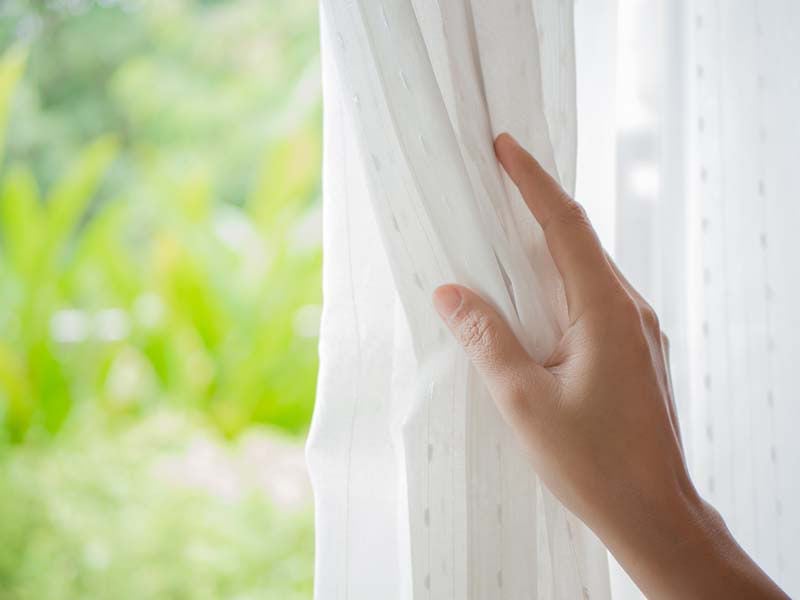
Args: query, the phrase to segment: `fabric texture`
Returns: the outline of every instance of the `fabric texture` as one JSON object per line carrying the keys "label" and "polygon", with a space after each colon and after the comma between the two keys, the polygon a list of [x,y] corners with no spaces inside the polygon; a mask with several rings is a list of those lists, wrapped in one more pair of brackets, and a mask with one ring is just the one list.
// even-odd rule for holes
{"label": "fabric texture", "polygon": [[318,403],[307,450],[317,502],[317,558],[316,591],[318,598],[519,598],[526,597],[605,598],[609,596],[605,551],[583,524],[563,509],[538,480],[484,388],[431,307],[432,290],[444,282],[458,282],[479,291],[501,311],[535,357],[543,360],[553,351],[566,316],[561,285],[537,225],[494,159],[493,136],[508,130],[535,153],[544,166],[569,189],[574,188],[576,145],[575,84],[571,2],[565,0],[470,2],[331,0],[323,2],[323,35],[325,110],[325,294]]}
{"label": "fabric texture", "polygon": [[590,531],[558,504],[535,476],[477,377],[432,310],[431,293],[441,283],[458,282],[492,300],[536,359],[549,355],[566,320],[561,283],[536,224],[493,156],[492,138],[502,131],[512,132],[571,193],[575,191],[623,270],[654,306],[670,339],[674,387],[690,468],[701,493],[717,506],[744,547],[791,596],[800,594],[800,485],[800,440],[795,432],[800,415],[794,372],[800,349],[800,289],[797,260],[800,255],[800,187],[793,163],[800,143],[800,6],[793,0],[595,0],[573,4],[571,0],[322,0],[322,24],[325,109],[324,236],[324,296],[318,400],[307,446],[316,502],[317,559],[315,588],[317,599],[428,598],[632,598],[641,596],[615,567],[610,582],[605,551]]}
{"label": "fabric texture", "polygon": [[623,83],[638,80],[637,88],[616,103],[628,107],[619,120],[634,112],[641,116],[619,131],[615,254],[622,269],[654,305],[670,340],[674,388],[692,476],[701,493],[720,511],[738,541],[792,598],[800,595],[800,438],[797,433],[800,409],[796,372],[800,351],[800,203],[800,185],[795,164],[800,152],[800,4],[792,0],[683,0],[679,2],[620,2],[620,9],[635,4],[619,53],[651,54],[638,65],[641,75],[620,71],[616,75]]}

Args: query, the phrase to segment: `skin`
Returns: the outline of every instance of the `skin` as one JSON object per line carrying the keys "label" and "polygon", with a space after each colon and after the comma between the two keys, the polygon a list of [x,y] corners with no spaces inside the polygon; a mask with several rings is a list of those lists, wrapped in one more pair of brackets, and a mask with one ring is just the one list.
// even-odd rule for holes
{"label": "skin", "polygon": [[570,322],[554,354],[542,365],[529,356],[496,309],[467,288],[445,284],[434,292],[435,307],[476,368],[500,410],[529,453],[534,469],[563,504],[593,529],[648,598],[788,598],[737,544],[717,511],[700,497],[689,476],[681,441],[669,374],[668,343],[654,311],[625,279],[603,249],[584,211],[510,135],[502,134],[494,144],[498,159],[520,190],[530,210],[542,226],[551,253],[564,282]]}

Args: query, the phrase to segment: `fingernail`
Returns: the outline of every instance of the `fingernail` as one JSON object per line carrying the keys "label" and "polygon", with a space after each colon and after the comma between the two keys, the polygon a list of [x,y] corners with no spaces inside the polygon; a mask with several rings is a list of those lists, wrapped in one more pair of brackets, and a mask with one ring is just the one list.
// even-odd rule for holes
{"label": "fingernail", "polygon": [[507,137],[509,141],[511,141],[513,144],[518,146],[519,142],[517,140],[513,135],[508,132],[504,132],[498,136],[498,140],[501,137]]}
{"label": "fingernail", "polygon": [[461,306],[462,302],[462,296],[458,288],[451,286],[444,286],[439,288],[434,292],[433,301],[435,308],[444,319],[449,320]]}

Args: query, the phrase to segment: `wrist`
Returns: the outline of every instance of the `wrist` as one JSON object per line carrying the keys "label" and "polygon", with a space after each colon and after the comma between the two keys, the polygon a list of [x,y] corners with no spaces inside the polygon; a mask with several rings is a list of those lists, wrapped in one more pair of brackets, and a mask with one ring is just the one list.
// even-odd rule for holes
{"label": "wrist", "polygon": [[665,494],[659,499],[629,510],[627,523],[611,531],[605,540],[609,549],[648,598],[686,598],[730,597],[733,589],[738,598],[787,598],[736,542],[720,514],[698,494],[690,484],[685,488]]}
{"label": "wrist", "polygon": [[717,540],[722,532],[729,535],[721,517],[696,491],[689,481],[686,485],[674,485],[643,494],[635,492],[619,500],[614,511],[605,511],[606,517],[598,532],[615,557],[635,579],[648,576],[651,572],[669,567],[675,567],[689,555],[702,552]]}

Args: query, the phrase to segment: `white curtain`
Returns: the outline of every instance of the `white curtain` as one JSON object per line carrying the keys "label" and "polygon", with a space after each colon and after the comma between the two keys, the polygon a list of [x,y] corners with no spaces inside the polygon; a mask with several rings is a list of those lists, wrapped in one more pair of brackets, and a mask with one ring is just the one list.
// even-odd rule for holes
{"label": "white curtain", "polygon": [[703,495],[720,510],[739,542],[792,597],[800,595],[800,397],[796,374],[800,354],[800,181],[796,164],[800,152],[800,4],[796,0],[619,0],[616,88],[617,123],[614,248],[619,263],[656,307],[671,343],[677,403],[694,480]]}
{"label": "white curtain", "polygon": [[[455,347],[430,306],[433,288],[448,281],[469,285],[494,302],[538,359],[549,355],[566,317],[560,283],[538,228],[493,157],[492,138],[503,130],[512,132],[571,193],[575,191],[577,155],[578,195],[621,263],[662,313],[672,343],[676,388],[694,472],[702,491],[721,509],[746,546],[791,593],[800,583],[790,567],[798,558],[798,442],[790,436],[791,419],[799,416],[790,379],[800,325],[797,274],[798,186],[790,165],[797,148],[798,72],[800,9],[789,0],[767,2],[696,0],[661,2],[562,0],[323,0],[322,20],[325,108],[324,306],[318,400],[308,444],[308,459],[315,491],[317,540],[316,594],[318,598],[611,598],[606,553],[594,536],[541,486],[460,350]],[[614,595],[621,598],[632,590],[613,572]]]}

